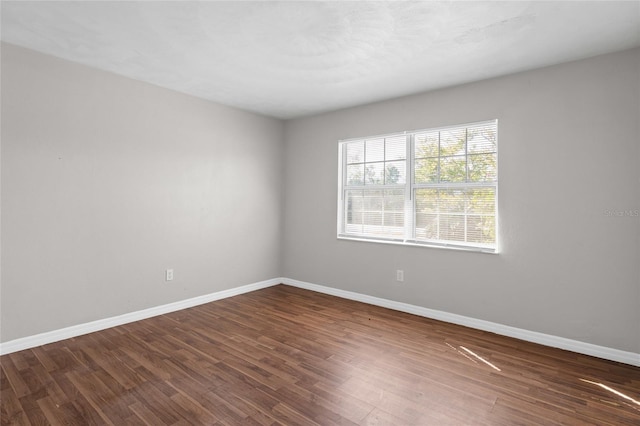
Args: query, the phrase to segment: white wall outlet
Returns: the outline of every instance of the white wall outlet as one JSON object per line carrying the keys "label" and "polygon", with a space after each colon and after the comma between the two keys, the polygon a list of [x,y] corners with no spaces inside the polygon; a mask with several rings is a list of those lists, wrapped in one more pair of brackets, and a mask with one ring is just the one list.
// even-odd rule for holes
{"label": "white wall outlet", "polygon": [[174,273],[173,269],[167,269],[165,275],[165,280],[168,281],[172,281],[174,277]]}
{"label": "white wall outlet", "polygon": [[400,269],[399,268],[396,272],[396,281],[401,282],[405,281],[404,280],[404,271]]}

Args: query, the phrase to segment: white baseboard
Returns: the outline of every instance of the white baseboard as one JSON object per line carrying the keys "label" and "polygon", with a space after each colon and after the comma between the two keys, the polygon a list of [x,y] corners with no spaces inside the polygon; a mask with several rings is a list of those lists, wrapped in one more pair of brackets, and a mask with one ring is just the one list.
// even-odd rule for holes
{"label": "white baseboard", "polygon": [[282,278],[276,278],[217,292],[167,304],[117,316],[94,321],[22,338],[0,343],[0,355],[8,354],[14,352],[39,346],[121,325],[184,309],[245,293],[261,289],[282,283]]}
{"label": "white baseboard", "polygon": [[259,282],[184,300],[100,320],[0,343],[0,355],[6,354],[82,335],[184,309],[276,285],[281,283],[292,286],[387,308],[420,316],[469,327],[548,346],[558,348],[640,367],[640,354],[601,346],[542,333],[522,329],[409,304],[287,278],[276,278]]}
{"label": "white baseboard", "polygon": [[469,327],[548,346],[619,362],[640,367],[640,353],[633,353],[574,340],[513,327],[436,310],[409,304],[338,289],[282,277],[282,283],[288,285],[348,299],[442,321]]}

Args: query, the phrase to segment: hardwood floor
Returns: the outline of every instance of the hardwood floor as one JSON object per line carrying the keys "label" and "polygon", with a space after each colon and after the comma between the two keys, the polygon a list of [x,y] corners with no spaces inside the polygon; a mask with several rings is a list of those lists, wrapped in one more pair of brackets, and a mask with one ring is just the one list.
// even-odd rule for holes
{"label": "hardwood floor", "polygon": [[640,368],[598,359],[287,286],[280,285],[212,303],[1,357],[1,424],[40,425],[138,424],[161,425],[488,425],[546,424],[640,425]]}

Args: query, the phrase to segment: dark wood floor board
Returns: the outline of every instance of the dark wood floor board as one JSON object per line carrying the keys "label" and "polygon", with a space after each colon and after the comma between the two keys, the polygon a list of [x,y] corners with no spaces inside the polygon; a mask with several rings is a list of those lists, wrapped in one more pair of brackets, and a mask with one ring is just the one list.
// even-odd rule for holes
{"label": "dark wood floor board", "polygon": [[77,410],[74,405],[70,403],[60,404],[55,403],[51,398],[46,397],[38,400],[37,402],[41,410],[47,419],[53,419],[53,421],[49,420],[51,423],[58,424],[64,424],[81,426],[86,424],[86,421]]}
{"label": "dark wood floor board", "polygon": [[170,372],[170,378],[159,383],[158,385],[163,392],[169,396],[173,396],[175,392],[173,388],[174,387],[169,385],[174,381],[184,380],[196,387],[200,387],[204,389],[208,389],[217,385],[223,382],[218,376],[212,376],[208,374],[206,369],[202,369],[195,365],[191,365],[184,361],[176,358],[177,359],[166,359],[164,362],[165,369]]}
{"label": "dark wood floor board", "polygon": [[68,403],[69,400],[65,394],[48,372],[42,365],[36,365],[30,369],[34,377],[38,378],[42,386],[41,390],[39,392],[34,392],[34,395],[39,394],[44,396],[45,395],[52,399],[55,404],[62,405]]}
{"label": "dark wood floor board", "polygon": [[[328,359],[331,357],[326,357],[326,353],[318,354],[300,347],[293,342],[289,334],[285,333],[278,333],[275,331],[269,331],[270,335],[261,336],[257,342],[270,349],[269,354],[273,357],[289,363],[290,366],[297,369],[301,368],[324,379],[340,382],[344,380],[342,377],[343,367],[334,363]],[[338,372],[334,372],[337,368]]]}
{"label": "dark wood floor board", "polygon": [[68,339],[63,342],[58,342],[47,345],[41,347],[45,353],[47,353],[50,358],[58,368],[50,369],[50,373],[64,371],[68,371],[75,368],[79,369],[81,365],[77,359],[75,358],[66,345],[71,343],[74,339]]}
{"label": "dark wood floor board", "polygon": [[30,367],[20,372],[21,375],[30,390],[29,396],[38,399],[44,397],[48,395],[47,391],[44,385],[40,379],[33,371]]}
{"label": "dark wood floor board", "polygon": [[[405,426],[407,422],[391,414],[380,409],[376,408],[369,413],[366,418],[361,421],[359,425],[366,426]],[[436,415],[427,419],[420,418],[421,424],[445,425],[444,421],[448,420],[451,421],[451,419],[450,419]]]}
{"label": "dark wood floor board", "polygon": [[30,394],[29,386],[25,382],[22,376],[16,367],[13,360],[12,354],[3,357],[1,366],[3,372],[3,376],[9,385],[8,388],[19,398]]}
{"label": "dark wood floor board", "polygon": [[[167,335],[165,339],[170,341],[180,348],[164,354],[171,353],[171,359],[179,360],[183,362],[187,360],[199,360],[213,364],[217,363],[225,357],[227,353],[221,349],[220,345],[216,342],[210,339],[203,339],[197,334],[191,331],[182,332],[177,335]],[[160,364],[166,363],[167,355],[163,355],[163,358]]]}
{"label": "dark wood floor board", "polygon": [[300,411],[306,411],[306,407],[297,407],[300,409],[296,409],[284,403],[279,403],[272,409],[272,414],[283,424],[294,426],[322,426],[322,425]]}
{"label": "dark wood floor board", "polygon": [[371,387],[369,383],[354,377],[341,386],[341,390],[345,393],[351,393],[368,403],[384,411],[388,412],[401,419],[404,423],[413,425],[419,424],[419,420],[422,416],[422,409],[432,413],[437,413],[433,405],[419,408],[416,404],[401,397],[386,389],[378,389]]}
{"label": "dark wood floor board", "polygon": [[[488,405],[492,405],[500,391],[491,386],[489,371],[482,371],[484,366],[460,366],[456,369],[442,369],[430,364],[421,368],[418,363],[400,359],[379,361],[365,372],[360,372],[358,376],[368,381],[378,381],[380,386],[393,389],[405,398],[418,402],[425,397],[447,400],[467,405],[474,403]],[[530,388],[524,385],[517,384],[516,391],[525,392]],[[515,390],[512,385],[509,390]]]}
{"label": "dark wood floor board", "polygon": [[20,355],[10,354],[9,356],[11,359],[13,364],[13,368],[18,371],[24,371],[28,369],[33,365],[33,361],[35,357],[33,353],[30,351]]}
{"label": "dark wood floor board", "polygon": [[[93,359],[97,360],[96,362],[100,369],[99,371],[104,371],[125,389],[131,389],[139,385],[142,381],[138,376],[134,369],[120,360],[113,352],[103,348],[103,350],[99,350],[91,348],[87,348],[85,353]],[[135,365],[131,365],[133,368]]]}
{"label": "dark wood floor board", "polygon": [[[252,362],[260,359],[264,356],[257,350],[246,351],[247,347],[241,340],[227,337],[222,334],[216,333],[211,333],[204,330],[194,330],[186,333],[183,337],[187,343],[198,350],[197,354],[206,357],[210,357],[216,362],[227,359],[239,357],[250,359]],[[213,344],[216,349],[210,349]]]}
{"label": "dark wood floor board", "polygon": [[350,423],[359,424],[374,407],[362,404],[354,403],[355,398],[342,399],[337,403],[331,400],[324,398],[316,388],[297,386],[293,385],[278,391],[278,398],[282,401],[288,403],[293,406],[303,406],[308,407],[311,411],[311,415],[317,422],[319,418],[336,423]]}
{"label": "dark wood floor board", "polygon": [[463,382],[457,386],[445,380],[436,380],[415,376],[410,378],[399,376],[396,370],[383,369],[373,369],[365,373],[357,374],[358,378],[367,383],[373,388],[387,390],[392,392],[400,397],[417,404],[431,402],[451,406],[463,410],[464,408],[477,407],[478,411],[492,406],[497,398],[497,393],[485,388],[477,387],[472,388]]}
{"label": "dark wood floor board", "polygon": [[316,359],[326,359],[332,355],[331,351],[315,341],[307,332],[283,329],[273,329],[269,334],[275,341],[280,342],[296,350],[300,353]]}
{"label": "dark wood floor board", "polygon": [[199,357],[190,352],[180,350],[175,358],[167,359],[163,360],[161,366],[166,374],[162,374],[167,382],[173,380],[181,379],[185,378],[199,385],[207,387],[215,387],[226,382],[218,375],[218,371],[217,365],[219,361],[204,357]]}
{"label": "dark wood floor board", "polygon": [[[383,380],[373,377],[363,377],[357,376],[341,386],[341,390],[345,393],[357,395],[369,403],[399,417],[407,424],[419,424],[418,419],[428,415],[432,419],[444,417],[457,420],[461,424],[467,424],[471,421],[483,416],[488,413],[493,404],[493,399],[475,397],[471,395],[450,390],[446,391],[436,385],[426,386],[420,384],[416,387],[397,382],[393,383],[392,379]],[[468,415],[469,411],[474,415]]]}
{"label": "dark wood floor board", "polygon": [[152,424],[168,425],[177,423],[184,419],[177,409],[175,402],[170,398],[175,392],[172,387],[172,392],[165,392],[159,389],[159,385],[170,387],[164,381],[157,381],[153,382],[148,381],[132,391],[137,401],[136,403],[129,405],[129,409],[141,418],[148,417],[159,418],[161,422]]}
{"label": "dark wood floor board", "polygon": [[[267,374],[268,374],[275,378],[285,386],[296,383],[302,379],[300,372],[288,368],[281,363],[277,364],[270,363],[271,358],[268,353],[258,353],[265,356],[262,356],[259,360],[251,361],[251,364]],[[254,352],[258,352],[257,350],[247,346],[247,350],[253,350]]]}
{"label": "dark wood floor board", "polygon": [[287,385],[287,382],[271,374],[262,368],[243,359],[239,358],[235,359],[228,359],[220,364],[228,367],[230,372],[233,371],[234,375],[239,378],[241,377],[255,385],[257,387],[265,387],[273,390],[277,390]]}
{"label": "dark wood floor board", "polygon": [[31,349],[31,351],[38,360],[40,365],[46,372],[50,372],[55,371],[59,368],[55,361],[50,357],[49,353],[45,350],[43,346],[39,346]]}
{"label": "dark wood floor board", "polygon": [[104,423],[97,411],[92,407],[90,403],[80,390],[68,379],[67,374],[68,371],[53,371],[49,373],[52,378],[58,387],[64,394],[61,398],[68,401],[88,424],[100,424]]}
{"label": "dark wood floor board", "polygon": [[128,406],[136,402],[135,396],[131,389],[135,388],[126,389],[119,381],[104,370],[99,370],[94,373],[96,378],[109,390],[114,397],[113,405],[118,407],[119,409],[124,410],[131,416],[133,413],[129,413]]}
{"label": "dark wood floor board", "polygon": [[44,414],[41,410],[38,404],[36,399],[31,398],[27,397],[23,397],[19,399],[22,408],[28,420],[28,424],[34,425],[45,425],[49,424],[49,422]]}
{"label": "dark wood floor board", "polygon": [[352,423],[342,417],[338,414],[324,406],[317,403],[313,397],[295,392],[288,388],[284,388],[279,391],[277,395],[279,402],[274,408],[274,412],[278,414],[278,410],[286,408],[283,412],[289,414],[294,410],[297,416],[304,417],[309,420],[301,423],[305,423],[314,422],[321,425],[328,424],[336,424],[341,421],[344,422]]}
{"label": "dark wood floor board", "polygon": [[298,378],[295,383],[298,385],[307,385],[311,386],[321,382],[335,384],[340,383],[346,379],[342,376],[328,375],[323,371],[317,373],[315,369],[311,369],[307,367],[309,364],[302,362],[293,362],[282,359],[276,356],[269,357],[265,357],[260,361],[263,363],[271,366],[275,369],[277,369]]}
{"label": "dark wood floor board", "polygon": [[197,401],[198,396],[194,392],[193,397],[189,392],[173,386],[176,390],[176,392],[171,398],[176,404],[176,406],[182,416],[193,424],[213,424],[219,421],[222,416],[219,418],[213,411],[208,408],[210,404],[212,409],[214,407],[208,402],[206,407]]}
{"label": "dark wood floor board", "polygon": [[[491,411],[491,418],[495,419],[494,424],[502,426],[521,426],[536,425],[559,424],[578,424],[578,420],[568,423],[560,423],[560,417],[555,413],[551,413],[552,419],[542,413],[538,415],[540,409],[532,410],[530,405],[526,405],[530,408],[522,410],[519,405],[512,403],[503,401],[500,397]],[[585,426],[589,426],[588,422]]]}
{"label": "dark wood floor board", "polygon": [[77,367],[67,367],[60,371],[69,372],[74,372],[81,375],[85,373],[91,373],[97,371],[101,368],[96,360],[92,359],[86,352],[86,348],[90,348],[91,342],[90,337],[73,342],[73,344],[62,350],[69,353],[71,358],[76,361]]}
{"label": "dark wood floor board", "polygon": [[138,345],[136,341],[132,339],[121,342],[129,346],[122,346],[118,349],[130,358],[134,360],[137,365],[136,371],[140,374],[139,368],[143,367],[158,379],[165,380],[171,377],[170,373],[164,368],[164,364],[165,356],[163,356],[154,351],[146,350],[147,346]]}
{"label": "dark wood floor board", "polygon": [[[271,414],[272,406],[257,394],[257,392],[254,388],[244,390],[238,387],[220,388],[216,390],[218,397],[222,398],[230,405],[246,414],[246,419],[241,421],[247,424],[255,424],[265,426],[280,424]],[[233,416],[229,416],[222,422],[229,422],[234,420]],[[273,407],[278,401],[272,401]]]}
{"label": "dark wood floor board", "polygon": [[86,399],[98,415],[106,422],[113,423],[109,418],[120,419],[128,418],[132,414],[128,408],[122,403],[117,398],[99,379],[95,373],[89,373],[79,374],[72,371],[65,374],[69,381]]}
{"label": "dark wood floor board", "polygon": [[607,426],[637,424],[637,422],[633,423],[629,423],[606,416],[595,416],[592,412],[587,410],[586,406],[581,410],[570,412],[559,410],[541,401],[532,402],[524,398],[510,397],[501,397],[496,403],[492,414],[496,416],[496,423],[505,425],[514,424],[560,424],[581,426],[586,425],[592,425]]}
{"label": "dark wood floor board", "polygon": [[229,401],[231,400],[223,397],[227,395],[218,388],[207,393],[202,395],[202,400],[207,401],[212,405],[214,412],[219,413],[223,421],[224,422],[249,423],[249,415],[245,410]]}
{"label": "dark wood floor board", "polygon": [[599,425],[640,425],[640,368],[594,358],[340,298],[281,285],[0,357],[0,424],[107,425],[316,425],[534,425],[538,424]]}
{"label": "dark wood floor board", "polygon": [[0,408],[0,418],[3,424],[29,424],[29,421],[19,400],[15,394],[9,387],[3,388],[0,394],[0,398],[2,402]]}
{"label": "dark wood floor board", "polygon": [[137,402],[129,406],[129,408],[144,424],[157,425],[168,424],[172,424],[176,422],[168,422],[159,417],[152,411],[146,406],[140,402]]}
{"label": "dark wood floor board", "polygon": [[176,393],[184,393],[188,395],[192,395],[197,402],[207,409],[209,406],[209,400],[203,399],[203,395],[209,394],[215,387],[206,385],[193,380],[189,377],[184,377],[180,378],[175,378],[165,381],[166,384],[175,389]]}

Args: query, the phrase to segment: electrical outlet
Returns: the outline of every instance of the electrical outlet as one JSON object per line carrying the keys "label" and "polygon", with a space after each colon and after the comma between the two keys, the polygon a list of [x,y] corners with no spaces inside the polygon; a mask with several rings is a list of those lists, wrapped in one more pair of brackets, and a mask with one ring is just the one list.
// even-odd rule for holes
{"label": "electrical outlet", "polygon": [[165,279],[167,281],[172,281],[174,277],[174,273],[173,269],[168,269],[166,270]]}
{"label": "electrical outlet", "polygon": [[396,271],[396,280],[399,282],[403,282],[404,280],[404,271],[399,269],[399,270]]}

